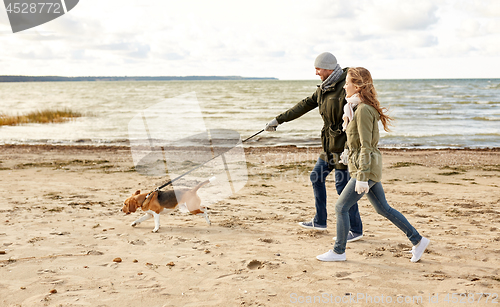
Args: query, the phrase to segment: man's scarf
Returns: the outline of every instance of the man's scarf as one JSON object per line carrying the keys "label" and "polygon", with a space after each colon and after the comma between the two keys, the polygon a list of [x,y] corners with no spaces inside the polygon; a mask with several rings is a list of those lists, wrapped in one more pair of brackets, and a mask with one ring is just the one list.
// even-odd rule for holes
{"label": "man's scarf", "polygon": [[339,79],[343,72],[343,71],[339,64],[337,64],[334,70],[330,75],[320,86],[321,89],[323,93],[325,92],[333,86]]}

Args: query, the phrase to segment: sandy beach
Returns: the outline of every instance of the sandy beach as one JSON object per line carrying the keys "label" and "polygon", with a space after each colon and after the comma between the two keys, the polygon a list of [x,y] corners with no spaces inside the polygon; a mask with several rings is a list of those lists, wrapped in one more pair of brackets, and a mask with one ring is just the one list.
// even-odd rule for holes
{"label": "sandy beach", "polygon": [[244,188],[229,198],[210,206],[211,227],[201,217],[175,211],[162,217],[159,233],[152,233],[154,222],[149,220],[135,227],[129,226],[142,212],[126,215],[120,211],[124,200],[137,190],[151,190],[164,182],[165,178],[144,176],[134,171],[130,149],[122,147],[2,145],[0,151],[0,306],[292,306],[296,305],[317,306],[338,304],[348,306],[375,306],[395,304],[399,306],[441,306],[454,305],[493,306],[500,303],[500,149],[470,150],[382,150],[384,165],[382,182],[390,205],[402,212],[420,233],[432,241],[419,263],[410,263],[410,243],[401,231],[377,214],[365,197],[359,204],[365,232],[362,240],[347,244],[347,262],[322,263],[314,258],[333,247],[332,237],[336,236],[334,206],[337,197],[332,175],[328,183],[328,230],[323,232],[300,228],[298,222],[314,217],[314,204],[309,174],[319,154],[319,148],[278,147],[245,149],[248,171],[248,181]]}

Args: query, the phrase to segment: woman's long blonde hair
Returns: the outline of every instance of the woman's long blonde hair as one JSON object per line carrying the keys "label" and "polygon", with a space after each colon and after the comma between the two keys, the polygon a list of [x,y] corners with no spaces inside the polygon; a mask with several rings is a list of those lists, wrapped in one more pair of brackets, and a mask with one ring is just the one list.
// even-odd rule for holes
{"label": "woman's long blonde hair", "polygon": [[389,125],[392,118],[385,114],[388,111],[387,108],[381,106],[377,98],[377,93],[373,84],[373,80],[369,71],[362,67],[348,68],[348,74],[351,78],[352,84],[359,88],[359,93],[360,101],[375,108],[380,115],[380,119],[383,125],[385,131],[390,132]]}

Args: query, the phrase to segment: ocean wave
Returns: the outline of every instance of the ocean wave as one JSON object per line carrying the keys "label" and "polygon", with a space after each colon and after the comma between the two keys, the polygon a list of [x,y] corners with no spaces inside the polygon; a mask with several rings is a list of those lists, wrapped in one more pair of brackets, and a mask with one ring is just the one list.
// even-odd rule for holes
{"label": "ocean wave", "polygon": [[422,133],[417,135],[413,134],[405,133],[392,133],[384,135],[381,135],[380,139],[405,139],[403,138],[412,139],[429,139],[429,138],[445,140],[450,140],[462,138],[466,138],[478,136],[481,137],[496,137],[500,136],[500,132],[482,133],[468,133],[465,129],[463,133],[450,134],[442,133]]}
{"label": "ocean wave", "polygon": [[[468,101],[464,100],[452,101],[433,101],[435,100],[429,101],[399,101],[385,102],[385,104],[381,98],[381,103],[386,106],[390,106],[391,108],[398,107],[405,108],[409,107],[424,106],[431,106],[436,105],[436,108],[453,108],[454,105],[489,105],[500,104],[500,101],[482,100],[472,100]],[[430,108],[425,108],[428,109]]]}
{"label": "ocean wave", "polygon": [[471,136],[480,136],[482,137],[487,136],[496,137],[500,136],[500,132],[496,132],[498,133],[476,133]]}
{"label": "ocean wave", "polygon": [[129,139],[102,140],[98,139],[84,139],[66,140],[44,139],[7,139],[5,140],[0,140],[0,145],[67,145],[71,146],[76,145],[105,146],[129,146],[130,144]]}
{"label": "ocean wave", "polygon": [[426,114],[414,113],[404,112],[406,113],[396,112],[390,115],[396,120],[402,120],[406,121],[419,119],[422,115],[426,117],[426,121],[429,121],[429,123],[436,124],[436,122],[442,122],[447,121],[449,125],[462,124],[466,121],[471,124],[474,124],[474,121],[500,121],[500,116],[495,117],[493,116],[486,117],[478,116],[471,117],[472,114],[461,113],[455,114],[448,112],[443,112]]}
{"label": "ocean wave", "polygon": [[489,105],[500,104],[500,101],[483,100],[477,100],[472,102],[475,104],[482,105]]}
{"label": "ocean wave", "polygon": [[500,117],[475,117],[471,118],[472,120],[485,121],[500,121]]}
{"label": "ocean wave", "polygon": [[[437,135],[425,137],[391,136],[380,137],[379,148],[422,149],[470,148],[499,148],[500,144],[497,140],[500,135],[498,132],[492,134],[458,135],[455,137],[449,137],[449,135]],[[128,140],[124,139],[118,140],[93,140],[89,139],[69,140],[40,140],[27,139],[23,140],[0,140],[0,145],[51,145],[74,146],[136,146],[130,144]],[[302,138],[280,137],[256,137],[243,144],[244,147],[271,147],[286,146],[309,147],[321,147],[321,142],[319,138]],[[195,148],[200,144],[189,144]]]}
{"label": "ocean wave", "polygon": [[496,84],[493,84],[486,86],[486,89],[500,89],[500,83]]}

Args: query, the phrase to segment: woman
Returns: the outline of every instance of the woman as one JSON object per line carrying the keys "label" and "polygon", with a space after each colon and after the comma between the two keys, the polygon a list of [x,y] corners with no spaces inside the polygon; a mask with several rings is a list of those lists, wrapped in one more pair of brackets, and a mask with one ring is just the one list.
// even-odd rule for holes
{"label": "woman", "polygon": [[349,229],[349,221],[348,210],[366,193],[367,197],[378,213],[388,219],[395,225],[404,232],[413,245],[411,262],[417,262],[421,257],[430,242],[427,238],[421,236],[402,214],[388,205],[381,182],[382,164],[382,158],[378,146],[379,135],[378,124],[379,119],[385,130],[389,131],[388,126],[391,118],[384,113],[386,109],[380,106],[370,72],[363,67],[349,68],[345,85],[347,103],[344,108],[343,127],[347,135],[346,149],[342,155],[343,163],[347,163],[351,178],[341,194],[336,204],[337,228],[337,235],[334,249],[318,256],[317,259],[323,261],[346,261],[345,253],[346,241]]}

